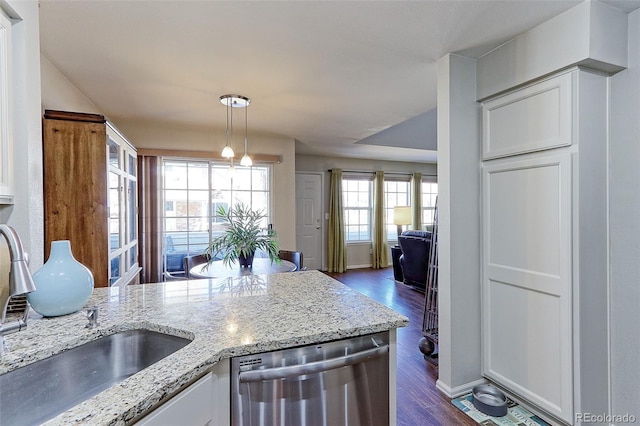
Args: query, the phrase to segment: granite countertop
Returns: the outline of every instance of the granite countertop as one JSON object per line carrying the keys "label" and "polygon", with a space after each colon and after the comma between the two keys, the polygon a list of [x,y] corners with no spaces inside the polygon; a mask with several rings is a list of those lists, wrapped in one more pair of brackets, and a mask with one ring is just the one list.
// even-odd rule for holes
{"label": "granite countertop", "polygon": [[99,306],[99,325],[93,329],[84,328],[87,323],[85,311],[54,318],[43,318],[32,310],[26,330],[6,336],[7,352],[0,357],[0,374],[64,350],[118,331],[139,328],[163,332],[193,339],[186,347],[52,419],[45,424],[86,423],[108,425],[129,423],[211,369],[221,359],[379,332],[408,325],[407,318],[318,271],[247,276],[238,278],[193,280],[131,286],[122,288],[96,288],[87,306]]}

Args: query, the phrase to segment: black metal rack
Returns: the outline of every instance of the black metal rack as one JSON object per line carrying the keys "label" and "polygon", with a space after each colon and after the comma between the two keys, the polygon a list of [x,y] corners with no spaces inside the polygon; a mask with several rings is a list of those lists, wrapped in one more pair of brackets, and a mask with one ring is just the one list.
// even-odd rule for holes
{"label": "black metal rack", "polygon": [[438,326],[438,216],[437,197],[434,212],[434,220],[430,250],[429,256],[425,294],[425,300],[422,331],[424,337],[419,340],[419,348],[427,360],[437,364]]}

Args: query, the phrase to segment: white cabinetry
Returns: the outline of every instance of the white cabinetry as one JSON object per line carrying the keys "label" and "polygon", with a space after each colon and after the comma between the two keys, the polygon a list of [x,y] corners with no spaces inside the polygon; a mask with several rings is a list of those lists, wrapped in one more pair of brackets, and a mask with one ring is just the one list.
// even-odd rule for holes
{"label": "white cabinetry", "polygon": [[139,268],[138,256],[137,185],[137,153],[134,147],[111,125],[107,122],[107,149],[109,166],[108,171],[109,188],[108,192],[109,232],[109,285],[126,285],[137,279]]}
{"label": "white cabinetry", "polygon": [[13,204],[13,135],[11,111],[12,100],[10,91],[11,89],[11,58],[12,50],[11,33],[12,27],[11,22],[8,17],[4,14],[0,7],[0,204]]}
{"label": "white cabinetry", "polygon": [[142,426],[163,425],[202,426],[210,424],[213,418],[212,400],[214,381],[211,373],[209,373],[184,390],[137,423]]}
{"label": "white cabinetry", "polygon": [[172,426],[176,425],[187,426],[228,426],[230,422],[230,383],[229,379],[230,365],[230,360],[226,359],[216,364],[213,370],[183,390],[135,424],[142,426]]}
{"label": "white cabinetry", "polygon": [[507,156],[564,146],[572,145],[572,114],[574,110],[572,102],[572,74],[565,74],[502,96],[483,104],[483,159],[487,159]]}
{"label": "white cabinetry", "polygon": [[607,221],[606,77],[583,70],[573,69],[520,89],[483,102],[482,225],[482,301],[483,375],[559,420],[572,424],[576,412],[605,412],[607,397]]}

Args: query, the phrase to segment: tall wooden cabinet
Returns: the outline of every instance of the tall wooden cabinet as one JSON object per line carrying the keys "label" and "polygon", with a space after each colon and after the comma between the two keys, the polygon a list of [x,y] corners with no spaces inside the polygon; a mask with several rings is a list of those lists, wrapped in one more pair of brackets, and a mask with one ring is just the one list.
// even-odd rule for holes
{"label": "tall wooden cabinet", "polygon": [[93,272],[96,287],[104,287],[112,285],[124,285],[137,280],[139,271],[138,254],[137,205],[137,165],[135,148],[102,115],[45,110],[43,124],[43,155],[45,231],[45,259],[48,258],[51,242],[57,240],[70,240],[73,255]]}
{"label": "tall wooden cabinet", "polygon": [[577,67],[483,102],[482,224],[482,301],[483,375],[563,423],[573,424],[577,412],[606,412],[608,388],[607,281],[607,77]]}

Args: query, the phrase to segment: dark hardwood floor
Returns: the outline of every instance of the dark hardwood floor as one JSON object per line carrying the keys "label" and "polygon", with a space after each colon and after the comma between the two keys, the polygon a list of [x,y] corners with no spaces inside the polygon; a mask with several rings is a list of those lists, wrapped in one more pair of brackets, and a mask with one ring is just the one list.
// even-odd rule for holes
{"label": "dark hardwood floor", "polygon": [[463,425],[474,426],[476,423],[452,405],[449,399],[436,389],[435,384],[438,377],[437,367],[426,361],[418,348],[418,342],[422,335],[421,331],[424,300],[423,294],[393,280],[393,268],[383,269],[356,269],[341,273],[326,273],[337,280],[408,317],[410,321],[409,326],[398,329],[397,374],[397,426],[440,425],[444,426]]}

